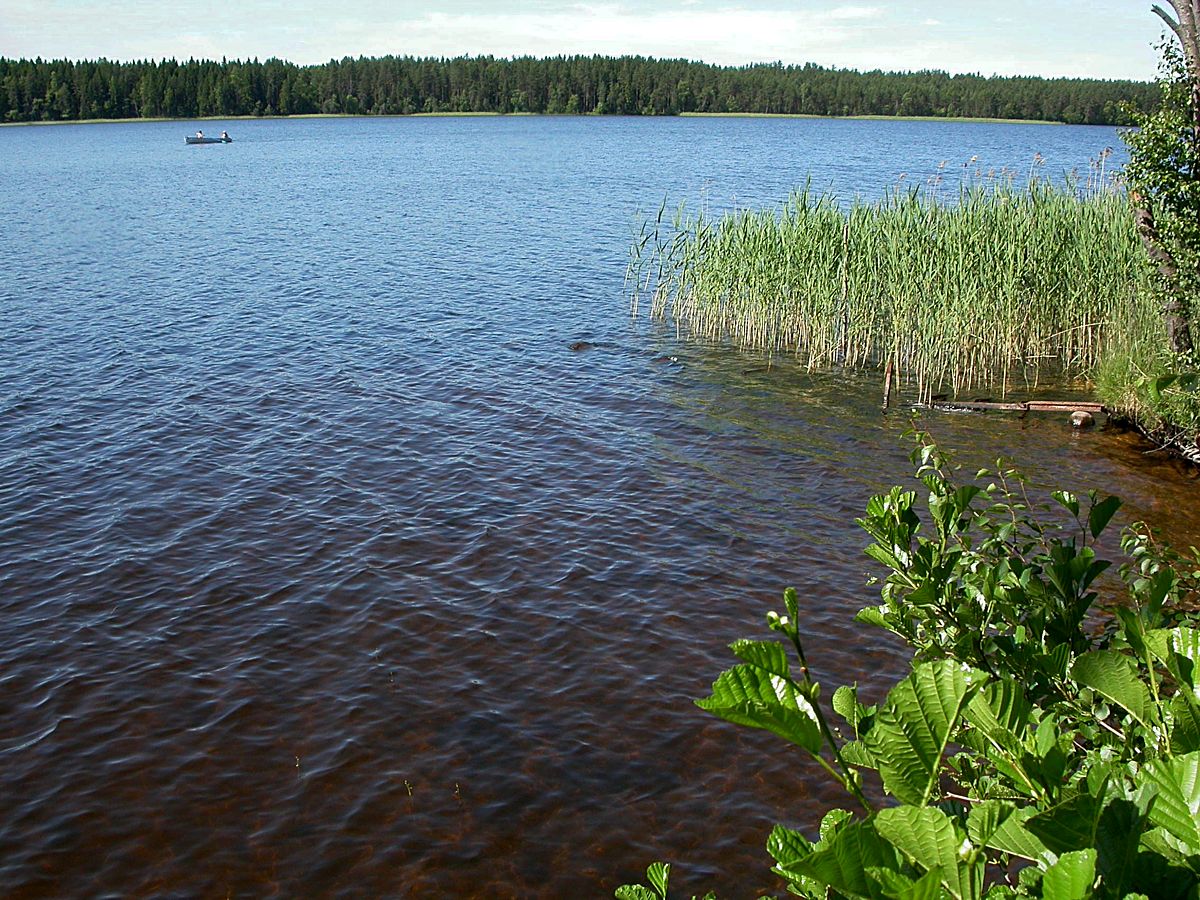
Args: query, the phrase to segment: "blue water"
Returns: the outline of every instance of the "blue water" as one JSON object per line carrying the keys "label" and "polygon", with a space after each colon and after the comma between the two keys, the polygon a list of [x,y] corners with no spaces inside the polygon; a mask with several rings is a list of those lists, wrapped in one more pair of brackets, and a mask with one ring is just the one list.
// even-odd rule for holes
{"label": "blue water", "polygon": [[[631,319],[622,276],[636,224],[666,201],[715,210],[780,203],[797,183],[875,198],[895,184],[991,169],[1027,174],[1038,152],[1055,178],[1121,145],[1113,129],[978,124],[746,119],[427,118],[202,123],[233,135],[233,145],[184,146],[194,122],[0,128],[0,313],[0,892],[16,896],[153,895],[602,896],[659,857],[677,862],[681,886],[739,896],[777,888],[761,848],[773,820],[811,827],[837,794],[771,740],[711,721],[691,705],[726,663],[725,643],[752,631],[788,583],[801,587],[817,667],[831,684],[899,671],[904,659],[887,640],[852,627],[851,613],[871,600],[854,519],[872,492],[906,476],[905,419],[878,415],[878,376],[826,373],[677,341],[671,327]],[[1197,539],[1195,483],[1111,431],[1074,435],[1057,417],[1019,423],[989,416],[940,416],[925,425],[970,459],[1011,454],[1043,482],[1107,486],[1181,541]]]}

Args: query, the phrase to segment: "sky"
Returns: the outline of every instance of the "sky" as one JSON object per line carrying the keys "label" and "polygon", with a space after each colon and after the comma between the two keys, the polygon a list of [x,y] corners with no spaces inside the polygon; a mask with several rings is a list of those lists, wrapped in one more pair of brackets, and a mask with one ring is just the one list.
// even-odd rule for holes
{"label": "sky", "polygon": [[229,3],[212,0],[0,0],[0,56],[9,58],[134,59],[155,58],[281,58],[308,65],[346,56],[413,55],[417,56],[602,54],[689,58],[727,66],[777,61],[858,69],[911,70],[937,69],[956,73],[1150,79],[1156,76],[1156,44],[1165,30],[1147,0],[1101,0],[1066,2],[1059,0],[959,0],[828,0],[631,0],[575,2],[564,0],[449,0],[440,4],[390,0],[238,0]]}

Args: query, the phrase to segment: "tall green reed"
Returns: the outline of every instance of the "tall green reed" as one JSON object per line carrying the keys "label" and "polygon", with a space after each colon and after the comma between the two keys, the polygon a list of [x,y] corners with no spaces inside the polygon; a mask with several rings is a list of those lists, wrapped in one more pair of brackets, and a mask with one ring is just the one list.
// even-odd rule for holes
{"label": "tall green reed", "polygon": [[812,368],[876,366],[891,362],[925,400],[941,389],[959,393],[987,386],[1007,390],[1019,384],[1034,384],[1047,368],[1070,374],[1090,371],[1103,354],[1124,309],[1146,290],[1146,269],[1124,193],[1107,182],[1057,186],[1034,178],[1020,188],[1008,180],[966,183],[955,196],[942,199],[939,182],[920,188],[896,188],[876,203],[856,200],[846,209],[832,196],[801,188],[778,210],[744,211],[717,217],[680,210],[668,224],[664,205],[653,225],[646,223],[630,254],[634,312],[648,299],[651,317],[673,319],[683,336],[728,342],[740,348],[795,353]]}

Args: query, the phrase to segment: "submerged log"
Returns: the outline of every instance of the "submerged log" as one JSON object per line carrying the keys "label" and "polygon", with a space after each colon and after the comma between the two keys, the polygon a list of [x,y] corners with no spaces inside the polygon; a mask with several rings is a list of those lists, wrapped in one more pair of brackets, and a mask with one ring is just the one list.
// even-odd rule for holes
{"label": "submerged log", "polygon": [[1086,412],[1092,414],[1109,414],[1109,410],[1102,404],[1093,402],[1062,400],[1034,400],[1019,402],[1005,402],[985,400],[973,401],[937,401],[930,404],[931,408],[946,410],[994,410],[1028,412]]}

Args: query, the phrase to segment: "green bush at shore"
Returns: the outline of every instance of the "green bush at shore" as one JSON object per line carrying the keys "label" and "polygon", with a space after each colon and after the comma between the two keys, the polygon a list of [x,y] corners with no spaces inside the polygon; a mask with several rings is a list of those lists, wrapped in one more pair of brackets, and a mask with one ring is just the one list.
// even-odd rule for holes
{"label": "green bush at shore", "polygon": [[[1196,317],[1200,312],[1200,37],[1195,20],[1188,25],[1173,24],[1187,53],[1170,43],[1164,47],[1161,101],[1155,113],[1134,115],[1139,128],[1122,134],[1131,154],[1124,173],[1136,223],[1152,270],[1151,283],[1157,308],[1146,323],[1135,323],[1123,329],[1125,344],[1106,359],[1097,373],[1098,388],[1105,401],[1126,412],[1156,438],[1200,464],[1200,356],[1196,349]],[[1161,7],[1154,8],[1169,24],[1173,21]],[[1133,318],[1144,315],[1140,310],[1130,312]]]}
{"label": "green bush at shore", "polygon": [[[1047,900],[1185,900],[1200,892],[1200,627],[1200,552],[1184,558],[1159,545],[1142,525],[1127,529],[1122,547],[1131,561],[1119,571],[1125,594],[1098,628],[1096,579],[1109,565],[1095,549],[1120,504],[1115,498],[1053,492],[1059,526],[1030,510],[1020,475],[1002,465],[963,484],[927,438],[912,455],[923,494],[897,487],[872,499],[860,524],[872,540],[866,554],[884,567],[880,604],[860,611],[858,621],[898,634],[913,651],[911,670],[879,703],[864,703],[857,685],[839,687],[827,702],[804,650],[805,612],[801,595],[785,591],[783,613],[769,613],[768,624],[784,641],[740,640],[730,646],[740,663],[719,676],[700,707],[733,723],[769,731],[806,753],[845,791],[856,810],[836,809],[826,815],[816,836],[777,824],[766,844],[776,872],[791,893],[814,900],[1013,900],[1026,897]],[[618,888],[620,900],[666,899],[670,867],[657,862],[647,873],[649,884]]]}
{"label": "green bush at shore", "polygon": [[1170,351],[1163,333],[1161,311],[1156,303],[1142,303],[1129,310],[1127,315],[1133,320],[1128,327],[1117,330],[1121,337],[1094,369],[1096,395],[1105,405],[1136,425],[1156,442],[1195,463],[1200,463],[1200,384],[1195,355],[1176,354]]}

